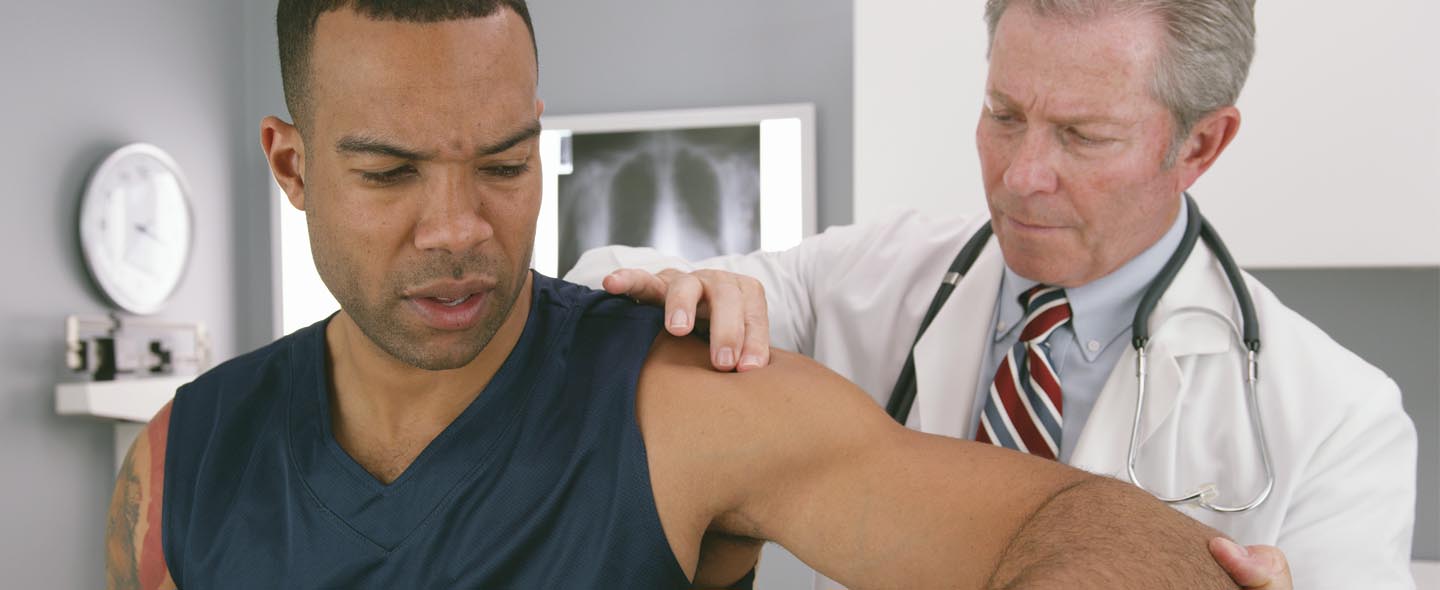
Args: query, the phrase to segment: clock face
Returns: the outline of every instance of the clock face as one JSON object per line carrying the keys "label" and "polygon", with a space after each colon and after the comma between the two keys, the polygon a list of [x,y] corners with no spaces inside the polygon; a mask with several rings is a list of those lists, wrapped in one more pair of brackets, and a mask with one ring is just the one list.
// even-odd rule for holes
{"label": "clock face", "polygon": [[158,148],[145,144],[132,144],[118,150],[105,159],[91,176],[82,201],[79,227],[82,249],[90,272],[103,291],[120,308],[136,314],[156,313],[175,290],[183,276],[188,261],[192,238],[192,221],[187,184],[174,160]]}

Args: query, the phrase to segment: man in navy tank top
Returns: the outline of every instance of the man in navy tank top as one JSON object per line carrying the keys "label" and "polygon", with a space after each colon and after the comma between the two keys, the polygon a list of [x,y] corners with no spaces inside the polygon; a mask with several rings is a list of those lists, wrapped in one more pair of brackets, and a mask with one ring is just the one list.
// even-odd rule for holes
{"label": "man in navy tank top", "polygon": [[273,173],[293,205],[306,212],[316,268],[342,307],[334,316],[203,374],[181,390],[133,446],[117,483],[108,534],[107,559],[112,588],[677,588],[742,584],[764,539],[778,542],[824,573],[854,588],[1235,588],[1206,551],[1213,532],[1128,485],[996,447],[920,434],[897,425],[855,386],[804,358],[777,352],[769,368],[737,375],[711,372],[706,342],[663,335],[660,311],[528,271],[540,200],[538,67],[530,18],[523,0],[281,0],[277,22],[286,95],[294,126],[272,116],[262,122],[262,142]]}

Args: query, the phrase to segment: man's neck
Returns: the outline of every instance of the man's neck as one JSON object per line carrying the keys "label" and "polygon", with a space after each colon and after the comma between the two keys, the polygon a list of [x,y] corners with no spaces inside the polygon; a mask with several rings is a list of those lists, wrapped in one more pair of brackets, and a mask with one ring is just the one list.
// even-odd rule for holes
{"label": "man's neck", "polygon": [[526,282],[505,321],[482,351],[467,365],[453,370],[433,371],[413,367],[388,354],[365,335],[343,310],[328,324],[326,332],[331,389],[329,393],[332,427],[336,441],[378,479],[387,483],[399,475],[417,455],[476,399],[499,370],[518,342],[528,318],[532,293],[532,281],[527,272]]}

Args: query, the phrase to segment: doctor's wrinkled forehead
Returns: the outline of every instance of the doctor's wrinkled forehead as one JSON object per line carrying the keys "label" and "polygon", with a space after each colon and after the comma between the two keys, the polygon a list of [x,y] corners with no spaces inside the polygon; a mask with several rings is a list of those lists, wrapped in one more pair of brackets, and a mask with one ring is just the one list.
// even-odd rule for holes
{"label": "doctor's wrinkled forehead", "polygon": [[276,21],[282,79],[286,103],[296,126],[304,131],[309,107],[308,76],[309,61],[318,19],[325,13],[342,10],[352,10],[370,19],[417,23],[429,23],[490,17],[502,10],[511,10],[520,16],[528,29],[534,49],[534,30],[526,0],[279,0]]}
{"label": "doctor's wrinkled forehead", "polygon": [[1006,10],[1023,9],[1039,16],[1083,22],[1092,18],[1111,15],[1145,15],[1158,19],[1167,33],[1165,46],[1153,73],[1151,92],[1171,113],[1175,123],[1172,154],[1197,121],[1221,108],[1235,105],[1246,81],[1255,52],[1254,0],[986,0],[985,17],[991,46]]}

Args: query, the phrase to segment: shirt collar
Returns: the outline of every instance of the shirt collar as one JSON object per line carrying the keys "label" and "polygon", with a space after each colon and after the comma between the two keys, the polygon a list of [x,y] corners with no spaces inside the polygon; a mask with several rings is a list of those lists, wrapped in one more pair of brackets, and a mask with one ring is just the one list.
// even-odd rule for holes
{"label": "shirt collar", "polygon": [[[1188,211],[1182,196],[1178,215],[1167,232],[1154,244],[1112,273],[1082,286],[1065,289],[1072,312],[1071,327],[1079,349],[1088,361],[1092,362],[1131,327],[1135,311],[1147,287],[1163,268],[1182,240],[1188,220]],[[1039,283],[1018,275],[1006,264],[1002,281],[994,340],[998,342],[1008,337],[1023,320],[1023,310],[1018,301],[1018,296]]]}

